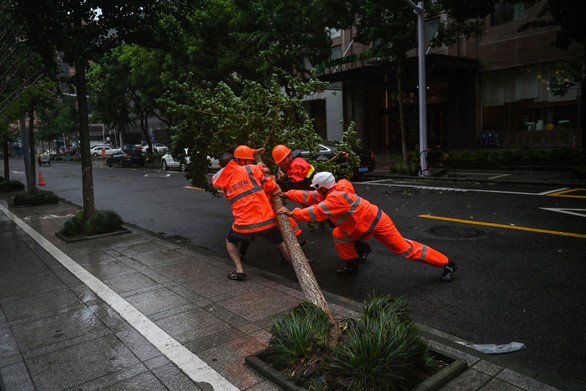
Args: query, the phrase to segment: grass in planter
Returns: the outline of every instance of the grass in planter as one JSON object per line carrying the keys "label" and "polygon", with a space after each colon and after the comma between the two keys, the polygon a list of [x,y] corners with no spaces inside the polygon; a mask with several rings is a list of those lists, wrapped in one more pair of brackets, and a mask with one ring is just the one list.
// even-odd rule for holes
{"label": "grass in planter", "polygon": [[303,302],[294,308],[283,318],[275,322],[272,328],[272,337],[268,348],[265,353],[269,362],[273,364],[275,368],[281,369],[294,367],[303,362],[312,355],[311,354],[322,346],[326,344],[330,327],[329,321],[327,315],[318,307],[313,304],[307,302]]}
{"label": "grass in planter", "polygon": [[22,192],[15,195],[13,199],[13,204],[16,206],[29,206],[42,205],[55,204],[59,202],[59,197],[53,193],[49,191],[43,190],[36,190],[28,192]]}
{"label": "grass in planter", "polygon": [[115,232],[121,230],[123,222],[119,215],[112,211],[107,210],[101,211],[96,211],[92,217],[87,221],[84,220],[83,210],[79,210],[75,215],[75,216],[65,222],[64,227],[59,231],[63,236],[70,237],[88,235],[86,236]]}
{"label": "grass in planter", "polygon": [[289,376],[299,385],[313,391],[342,390],[387,390],[394,391],[411,389],[437,370],[437,366],[419,332],[409,316],[405,299],[396,300],[388,296],[373,296],[365,300],[362,317],[347,322],[347,327],[333,348],[326,345],[329,328],[327,316],[319,308],[307,303],[303,303],[273,325],[273,337],[266,352],[265,361]]}
{"label": "grass in planter", "polygon": [[427,374],[433,372],[434,362],[429,354],[427,345],[422,341],[420,333],[408,316],[406,301],[402,299],[395,300],[385,296],[371,297],[365,304],[363,316],[356,321],[340,339],[325,360],[325,369],[330,379],[341,385],[343,389],[362,390],[385,390],[394,391],[411,389],[425,378]]}
{"label": "grass in planter", "polygon": [[23,191],[25,188],[24,184],[19,181],[13,180],[4,180],[0,182],[0,192],[2,192]]}

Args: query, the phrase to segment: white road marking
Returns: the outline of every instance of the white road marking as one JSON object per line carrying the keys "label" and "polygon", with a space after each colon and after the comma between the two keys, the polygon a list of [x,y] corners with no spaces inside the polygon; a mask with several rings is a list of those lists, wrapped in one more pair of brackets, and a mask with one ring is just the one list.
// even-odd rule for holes
{"label": "white road marking", "polygon": [[[549,208],[541,207],[540,209],[556,212],[561,213],[573,215],[582,217],[586,217],[586,209],[570,208]],[[579,213],[579,212],[583,212],[584,213]]]}
{"label": "white road marking", "polygon": [[162,174],[150,174],[146,173],[148,174],[144,174],[144,177],[160,178],[164,178],[172,176],[169,173],[161,175]]}
{"label": "white road marking", "polygon": [[[41,220],[55,219],[60,218],[70,218],[74,216],[73,214],[62,215],[58,215],[48,214],[50,215],[45,215],[41,217]],[[30,216],[29,216],[25,217],[24,216],[24,220],[30,220],[34,218]]]}
{"label": "white road marking", "polygon": [[540,193],[519,192],[509,191],[486,190],[482,189],[475,189],[453,188],[445,187],[427,186],[415,185],[399,184],[379,183],[379,181],[373,181],[371,182],[361,182],[356,184],[367,185],[379,186],[396,187],[402,187],[415,188],[429,190],[444,191],[467,192],[495,193],[500,194],[532,195],[533,196],[544,195]]}
{"label": "white road marking", "polygon": [[163,354],[174,363],[195,382],[205,382],[211,384],[214,390],[239,391],[236,387],[212,368],[206,363],[169,335],[129,303],[81,266],[32,228],[2,205],[0,205],[0,210],[5,214],[67,269],[84,283],[152,344]]}
{"label": "white road marking", "polygon": [[496,179],[512,175],[510,174],[499,174],[501,175],[492,176],[487,179]]}
{"label": "white road marking", "polygon": [[558,189],[552,190],[539,193],[539,195],[546,195],[563,191],[570,189],[568,188],[560,188]]}

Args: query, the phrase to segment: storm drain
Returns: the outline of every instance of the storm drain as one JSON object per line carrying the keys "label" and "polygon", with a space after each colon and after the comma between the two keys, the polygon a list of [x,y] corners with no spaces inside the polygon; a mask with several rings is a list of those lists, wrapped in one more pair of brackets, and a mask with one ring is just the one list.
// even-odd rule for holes
{"label": "storm drain", "polygon": [[475,228],[469,227],[445,226],[438,226],[427,229],[426,232],[435,236],[446,239],[470,239],[479,237],[484,235],[484,231]]}

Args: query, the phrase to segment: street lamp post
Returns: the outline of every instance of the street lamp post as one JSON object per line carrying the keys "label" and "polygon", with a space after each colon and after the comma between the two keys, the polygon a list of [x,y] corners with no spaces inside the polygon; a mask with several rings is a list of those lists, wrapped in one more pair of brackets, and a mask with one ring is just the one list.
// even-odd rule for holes
{"label": "street lamp post", "polygon": [[424,15],[424,4],[421,0],[417,5],[410,0],[406,0],[409,5],[413,8],[418,17],[418,62],[419,84],[419,120],[420,170],[420,175],[425,176],[429,175],[426,158],[427,144],[426,95],[426,73],[425,66]]}

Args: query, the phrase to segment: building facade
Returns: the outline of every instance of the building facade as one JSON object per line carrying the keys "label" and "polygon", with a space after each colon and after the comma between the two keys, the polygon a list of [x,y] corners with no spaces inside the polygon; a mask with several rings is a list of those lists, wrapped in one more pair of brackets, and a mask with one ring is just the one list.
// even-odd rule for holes
{"label": "building facade", "polygon": [[[580,48],[556,49],[551,43],[556,35],[553,29],[529,29],[519,32],[520,27],[536,17],[539,7],[526,9],[521,3],[509,4],[498,4],[493,13],[485,18],[485,32],[480,38],[462,39],[448,47],[431,48],[426,56],[428,146],[440,146],[447,149],[463,149],[480,147],[547,147],[581,145],[580,86],[573,86],[564,96],[555,96],[550,87],[550,81],[567,58],[575,53],[580,54]],[[334,32],[331,60],[320,71],[320,78],[331,82],[328,91],[309,97],[305,105],[315,120],[318,132],[327,140],[338,140],[347,124],[354,121],[364,146],[379,151],[401,149],[401,138],[398,99],[398,85],[393,73],[379,65],[377,59],[369,57],[369,47],[353,42],[354,28],[341,32]],[[410,63],[401,84],[407,145],[412,150],[419,142],[418,105],[418,74],[416,53],[414,49],[409,59]],[[433,36],[433,21],[426,26],[426,37]]]}

